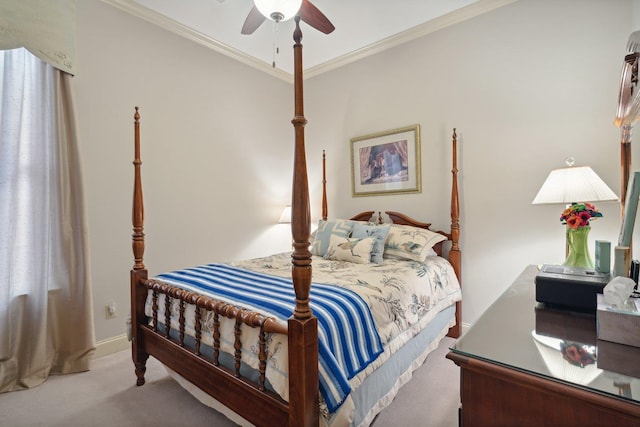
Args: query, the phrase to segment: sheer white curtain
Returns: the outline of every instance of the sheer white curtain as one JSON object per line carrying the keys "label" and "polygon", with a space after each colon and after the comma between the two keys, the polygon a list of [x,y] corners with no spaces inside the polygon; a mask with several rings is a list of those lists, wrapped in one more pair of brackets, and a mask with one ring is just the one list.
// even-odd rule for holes
{"label": "sheer white curtain", "polygon": [[87,371],[94,349],[94,330],[88,266],[86,223],[72,92],[72,76],[52,67],[21,48],[0,52],[0,392],[32,387],[41,384],[49,374]]}

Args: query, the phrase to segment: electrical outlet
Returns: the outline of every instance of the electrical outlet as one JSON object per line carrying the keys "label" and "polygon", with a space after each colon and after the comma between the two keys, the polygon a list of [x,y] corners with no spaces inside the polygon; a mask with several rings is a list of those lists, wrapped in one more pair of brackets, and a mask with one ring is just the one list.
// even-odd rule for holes
{"label": "electrical outlet", "polygon": [[113,301],[108,303],[105,306],[105,319],[111,319],[117,317],[117,313],[115,301],[114,303]]}

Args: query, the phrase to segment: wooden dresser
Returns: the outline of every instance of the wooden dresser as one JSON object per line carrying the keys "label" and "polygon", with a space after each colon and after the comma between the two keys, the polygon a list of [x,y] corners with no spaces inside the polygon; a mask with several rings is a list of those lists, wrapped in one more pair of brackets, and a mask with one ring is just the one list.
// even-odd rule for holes
{"label": "wooden dresser", "polygon": [[[447,357],[455,362],[461,369],[461,396],[460,425],[466,426],[640,426],[640,358],[635,358],[637,348],[608,343],[599,347],[596,337],[595,314],[577,313],[548,308],[536,302],[534,281],[537,270],[536,266],[529,266],[504,293],[452,347]],[[600,359],[608,361],[606,367],[599,363]],[[600,347],[607,352],[599,355]]]}

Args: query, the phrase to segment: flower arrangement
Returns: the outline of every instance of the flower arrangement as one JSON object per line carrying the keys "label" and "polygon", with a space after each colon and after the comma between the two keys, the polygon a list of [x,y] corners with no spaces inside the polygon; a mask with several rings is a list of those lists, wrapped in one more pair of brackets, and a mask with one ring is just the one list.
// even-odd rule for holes
{"label": "flower arrangement", "polygon": [[589,225],[590,221],[602,217],[602,214],[597,210],[595,206],[589,203],[573,203],[565,209],[561,215],[560,220],[562,224],[566,224],[569,228],[576,229]]}

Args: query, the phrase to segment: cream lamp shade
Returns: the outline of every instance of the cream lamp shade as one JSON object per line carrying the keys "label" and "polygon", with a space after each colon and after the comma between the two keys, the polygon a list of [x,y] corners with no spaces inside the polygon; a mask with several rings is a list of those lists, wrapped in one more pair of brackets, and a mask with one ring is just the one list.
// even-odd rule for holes
{"label": "cream lamp shade", "polygon": [[281,215],[278,221],[278,223],[291,223],[291,206],[286,206],[283,210]]}
{"label": "cream lamp shade", "polygon": [[571,166],[554,170],[550,173],[531,204],[567,204],[577,202],[612,201],[618,201],[618,197],[597,174],[593,171],[591,167],[586,166],[576,167]]}
{"label": "cream lamp shade", "polygon": [[276,22],[285,21],[294,17],[300,9],[303,0],[254,0],[254,4],[261,14],[267,18]]}

